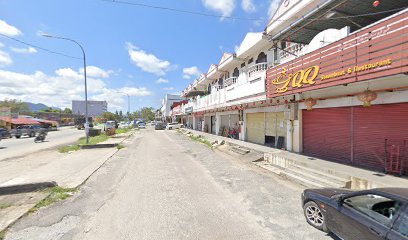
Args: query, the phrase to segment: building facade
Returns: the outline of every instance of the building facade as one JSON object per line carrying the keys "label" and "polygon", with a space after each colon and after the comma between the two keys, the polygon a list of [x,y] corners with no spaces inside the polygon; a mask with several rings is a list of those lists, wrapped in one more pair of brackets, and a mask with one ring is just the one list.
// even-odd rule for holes
{"label": "building facade", "polygon": [[[108,111],[108,103],[105,101],[88,101],[88,116],[94,118],[99,116]],[[78,115],[83,115],[84,117],[86,110],[86,106],[85,101],[81,100],[73,100],[72,103],[72,110],[73,114]]]}
{"label": "building facade", "polygon": [[162,121],[167,122],[172,122],[173,120],[172,111],[171,107],[175,102],[179,102],[183,100],[185,100],[185,98],[178,95],[170,94],[166,94],[162,101],[162,106],[160,109],[161,114],[158,115],[160,116]]}
{"label": "building facade", "polygon": [[212,64],[207,72],[199,77],[183,91],[183,96],[189,99],[188,105],[192,110],[192,128],[198,130],[286,150],[341,163],[398,174],[408,174],[408,128],[404,125],[408,120],[408,40],[408,1],[393,1],[374,6],[368,1],[346,0],[283,0],[263,33],[247,33],[236,53],[225,53],[218,64]]}

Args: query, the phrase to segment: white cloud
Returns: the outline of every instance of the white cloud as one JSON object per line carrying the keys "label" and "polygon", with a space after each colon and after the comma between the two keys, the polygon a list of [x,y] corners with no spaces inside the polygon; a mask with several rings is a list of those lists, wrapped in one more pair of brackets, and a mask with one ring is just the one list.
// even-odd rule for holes
{"label": "white cloud", "polygon": [[[98,67],[94,66],[87,66],[86,68],[87,72],[87,76],[91,77],[102,78],[107,78],[115,71],[111,70],[104,70]],[[85,69],[81,68],[80,71],[81,73],[85,72],[83,70]]]}
{"label": "white cloud", "polygon": [[2,67],[10,65],[14,62],[13,61],[8,53],[0,50],[0,67]]}
{"label": "white cloud", "polygon": [[170,91],[174,90],[174,87],[168,87],[166,88],[162,88],[162,90],[166,91]]}
{"label": "white cloud", "polygon": [[221,14],[223,17],[227,17],[231,16],[232,13],[235,8],[235,0],[202,0],[202,2],[206,8]]}
{"label": "white cloud", "polygon": [[10,47],[11,51],[18,53],[27,54],[37,53],[37,50],[36,49],[32,47],[24,48],[20,48]]}
{"label": "white cloud", "polygon": [[4,44],[0,42],[0,48],[4,47],[5,45]]}
{"label": "white cloud", "polygon": [[3,20],[0,20],[0,33],[10,37],[14,37],[17,36],[22,35],[22,32],[17,28],[13,26],[8,24],[8,23]]}
{"label": "white cloud", "polygon": [[[27,74],[1,70],[0,71],[0,99],[9,98],[15,98],[20,100],[38,103],[39,102],[54,106],[63,107],[71,107],[71,100],[83,99],[84,91],[84,82],[83,75],[80,71],[76,71],[70,68],[62,68],[55,71],[54,75],[48,75],[40,71],[31,74]],[[107,100],[110,107],[115,107],[119,109],[127,109],[126,104],[122,103],[124,92],[132,96],[137,96],[141,97],[153,94],[144,87],[124,87],[117,89],[108,88],[104,80],[98,78],[88,77],[88,91],[89,99]]]}
{"label": "white cloud", "polygon": [[242,0],[241,5],[242,9],[246,12],[253,12],[257,9],[256,8],[252,0]]}
{"label": "white cloud", "polygon": [[278,9],[279,5],[279,2],[281,1],[277,0],[272,0],[269,7],[268,12],[268,14],[269,18],[273,18],[272,17],[277,9]]}
{"label": "white cloud", "polygon": [[183,78],[186,79],[191,79],[191,77],[197,77],[199,76],[201,72],[199,70],[196,66],[191,66],[193,67],[185,68],[183,70]]}
{"label": "white cloud", "polygon": [[155,82],[158,84],[164,83],[168,83],[169,81],[169,80],[161,78],[160,78]]}
{"label": "white cloud", "polygon": [[127,43],[127,48],[131,61],[144,71],[147,72],[152,73],[158,76],[163,76],[166,72],[170,70],[172,64],[168,61],[159,59],[159,58],[152,54],[145,52],[145,51],[138,48],[130,43]]}

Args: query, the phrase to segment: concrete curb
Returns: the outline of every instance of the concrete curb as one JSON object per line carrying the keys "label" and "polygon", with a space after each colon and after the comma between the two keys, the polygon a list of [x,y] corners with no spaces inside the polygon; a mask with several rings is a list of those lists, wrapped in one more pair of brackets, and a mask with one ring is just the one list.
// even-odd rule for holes
{"label": "concrete curb", "polygon": [[86,145],[80,145],[80,148],[83,149],[88,149],[105,148],[112,148],[118,146],[118,143],[105,144],[101,143],[103,144]]}
{"label": "concrete curb", "polygon": [[31,192],[47,188],[57,186],[56,182],[52,181],[53,182],[41,182],[35,183],[19,184],[15,185],[5,186],[0,187],[0,195],[5,195],[21,193]]}

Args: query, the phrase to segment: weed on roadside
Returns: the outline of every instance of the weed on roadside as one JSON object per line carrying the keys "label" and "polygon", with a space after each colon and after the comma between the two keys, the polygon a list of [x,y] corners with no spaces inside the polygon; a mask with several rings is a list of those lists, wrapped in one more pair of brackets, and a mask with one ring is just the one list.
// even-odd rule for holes
{"label": "weed on roadside", "polygon": [[130,127],[127,127],[129,128],[122,128],[116,129],[116,134],[121,134],[126,133],[132,130],[134,128]]}
{"label": "weed on roadside", "polygon": [[4,231],[0,231],[0,240],[6,239],[5,238],[6,234],[6,230],[2,230]]}
{"label": "weed on roadside", "polygon": [[118,150],[125,148],[125,146],[121,144],[118,144],[117,147]]}
{"label": "weed on roadside", "polygon": [[[79,143],[77,144],[69,145],[58,148],[58,152],[63,153],[80,150],[80,145],[86,145],[86,139],[87,138],[83,137],[79,139]],[[102,134],[97,136],[91,137],[89,139],[89,144],[94,145],[92,144],[97,144],[105,141],[110,137],[105,134]]]}
{"label": "weed on roadside", "polygon": [[202,136],[197,136],[191,135],[189,136],[192,140],[202,143],[212,149],[213,149],[213,147],[211,143],[207,140],[201,137]]}
{"label": "weed on roadside", "polygon": [[66,199],[71,196],[76,192],[78,191],[78,188],[64,188],[56,186],[45,190],[43,191],[49,192],[49,195],[45,198],[39,202],[32,208],[29,210],[29,214],[37,211],[41,208]]}
{"label": "weed on roadside", "polygon": [[0,210],[3,209],[7,208],[13,205],[11,204],[1,204],[0,202]]}
{"label": "weed on roadside", "polygon": [[65,146],[58,148],[58,152],[63,153],[71,152],[72,151],[76,151],[80,149],[79,145],[67,145],[69,146]]}

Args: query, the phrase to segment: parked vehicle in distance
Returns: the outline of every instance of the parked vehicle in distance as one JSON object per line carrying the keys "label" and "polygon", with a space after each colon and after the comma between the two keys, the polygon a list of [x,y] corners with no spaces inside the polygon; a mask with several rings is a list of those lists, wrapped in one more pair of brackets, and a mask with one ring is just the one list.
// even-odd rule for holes
{"label": "parked vehicle in distance", "polygon": [[107,130],[111,129],[116,128],[117,123],[114,121],[107,121],[105,124],[105,129]]}
{"label": "parked vehicle in distance", "polygon": [[166,123],[162,122],[156,122],[155,125],[155,130],[164,130],[166,127]]}
{"label": "parked vehicle in distance", "polygon": [[146,124],[143,122],[139,122],[138,125],[139,128],[145,129],[146,128]]}
{"label": "parked vehicle in distance", "polygon": [[23,136],[34,137],[37,132],[41,129],[41,127],[37,125],[22,125],[17,127],[11,131],[11,136],[16,138],[20,138]]}
{"label": "parked vehicle in distance", "polygon": [[306,189],[302,194],[302,203],[306,220],[311,225],[316,228],[326,232],[331,232],[341,238],[350,240],[354,239],[358,240],[367,239],[373,240],[380,239],[397,240],[408,239],[408,188],[384,188],[359,191],[354,191],[343,189],[336,189],[325,188],[321,189]]}
{"label": "parked vehicle in distance", "polygon": [[168,123],[166,127],[167,131],[168,130],[178,129],[181,128],[182,124],[175,122],[171,123]]}
{"label": "parked vehicle in distance", "polygon": [[9,132],[8,130],[4,128],[0,128],[0,140],[4,138],[11,138],[10,130]]}

